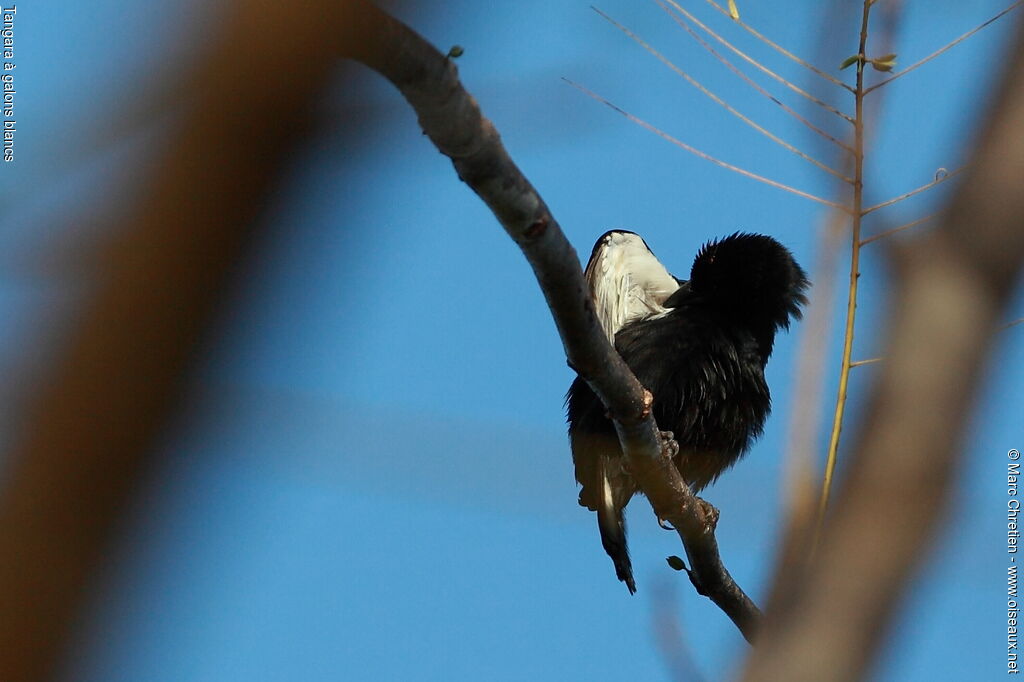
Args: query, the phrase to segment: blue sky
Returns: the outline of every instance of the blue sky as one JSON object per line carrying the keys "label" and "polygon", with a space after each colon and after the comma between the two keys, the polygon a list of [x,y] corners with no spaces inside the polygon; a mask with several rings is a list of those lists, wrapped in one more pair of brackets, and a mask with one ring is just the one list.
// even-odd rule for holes
{"label": "blue sky", "polygon": [[[310,144],[272,204],[258,248],[241,268],[225,312],[195,372],[190,403],[161,446],[161,457],[83,621],[68,679],[88,681],[668,679],[652,633],[652,599],[672,599],[698,670],[714,679],[735,668],[747,649],[732,624],[663,560],[680,549],[674,535],[658,529],[644,500],[631,504],[631,542],[640,592],[631,598],[614,577],[590,514],[577,507],[561,401],[572,376],[529,266],[483,205],[421,135],[412,113],[391,87],[371,73],[359,71],[324,97],[324,115],[358,107],[359,134],[328,126]],[[439,47],[462,44],[461,76],[583,257],[601,232],[618,226],[640,231],[670,270],[683,277],[700,243],[739,229],[769,233],[787,244],[813,274],[822,208],[706,163],[631,123],[563,82],[566,76],[709,154],[818,195],[831,196],[828,176],[742,125],[581,3],[503,2],[451,2],[434,11],[399,13]],[[23,4],[17,17],[18,161],[0,169],[0,360],[10,375],[34,373],[77,293],[78,276],[25,266],[41,254],[56,263],[89,239],[88,222],[133,185],[133,162],[150,147],[156,128],[125,129],[113,112],[165,70],[185,65],[217,16],[208,6],[104,0]],[[972,431],[955,510],[903,608],[875,674],[879,680],[985,680],[1003,674],[1004,452],[1019,445],[1022,328],[1003,333]],[[958,166],[983,107],[1013,21],[1002,21],[935,62],[888,86],[867,190],[872,204],[927,183],[938,169]],[[800,399],[791,393],[799,328],[779,339],[768,371],[776,410],[761,441],[705,496],[723,512],[718,532],[724,559],[740,585],[763,601],[780,527],[780,485],[787,424]],[[825,161],[830,150],[713,60],[655,4],[612,0],[598,5],[760,124]],[[849,17],[823,35],[820,3],[739,2],[745,22],[831,70],[856,49],[856,25]],[[910,2],[895,53],[907,65],[997,12],[1000,2]],[[884,242],[866,247],[855,358],[876,355],[887,284]],[[849,95],[770,52],[696,0],[687,1],[690,10],[787,77],[849,110]],[[865,226],[868,234],[913,219],[939,206],[938,191],[877,213]],[[851,422],[875,369],[855,369]],[[16,391],[6,388],[3,421],[17,425]],[[838,364],[838,336],[830,347],[830,377]],[[830,380],[822,412],[831,412],[835,380]],[[1019,297],[1006,319],[1024,315]]]}

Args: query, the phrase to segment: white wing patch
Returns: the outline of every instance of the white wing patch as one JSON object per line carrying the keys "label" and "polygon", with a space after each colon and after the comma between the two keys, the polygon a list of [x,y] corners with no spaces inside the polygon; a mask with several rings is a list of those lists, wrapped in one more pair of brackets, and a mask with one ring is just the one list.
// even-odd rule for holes
{"label": "white wing patch", "polygon": [[585,273],[595,304],[598,317],[610,341],[614,342],[614,336],[626,324],[638,318],[663,314],[668,311],[662,305],[667,298],[679,288],[678,282],[656,258],[639,235],[630,232],[614,231],[604,235],[595,247]]}

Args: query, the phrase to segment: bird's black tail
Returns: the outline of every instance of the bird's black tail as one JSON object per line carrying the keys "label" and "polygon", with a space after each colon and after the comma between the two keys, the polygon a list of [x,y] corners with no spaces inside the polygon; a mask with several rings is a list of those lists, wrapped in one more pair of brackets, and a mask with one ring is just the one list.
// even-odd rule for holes
{"label": "bird's black tail", "polygon": [[606,469],[602,466],[602,494],[597,510],[598,524],[604,549],[613,561],[618,579],[625,583],[631,594],[637,592],[628,551],[624,513],[624,505],[618,503],[613,493],[613,489]]}

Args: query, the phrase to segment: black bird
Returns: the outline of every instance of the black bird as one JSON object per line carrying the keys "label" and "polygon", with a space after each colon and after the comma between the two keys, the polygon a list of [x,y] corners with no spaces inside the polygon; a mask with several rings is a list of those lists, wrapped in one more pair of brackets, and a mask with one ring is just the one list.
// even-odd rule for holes
{"label": "black bird", "polygon": [[[629,231],[610,231],[597,240],[585,272],[600,320],[619,353],[640,381],[654,396],[653,414],[660,428],[673,433],[680,450],[673,463],[694,491],[700,491],[739,459],[761,432],[772,405],[764,372],[778,328],[787,329],[792,318],[799,319],[809,281],[789,251],[772,237],[739,232],[704,245],[695,257],[688,282],[672,277],[639,236]],[[636,589],[627,547],[623,510],[638,488],[625,465],[613,425],[602,404],[583,379],[576,377],[566,397],[570,439],[581,506],[596,512],[603,546],[614,562],[617,576],[633,594]]]}

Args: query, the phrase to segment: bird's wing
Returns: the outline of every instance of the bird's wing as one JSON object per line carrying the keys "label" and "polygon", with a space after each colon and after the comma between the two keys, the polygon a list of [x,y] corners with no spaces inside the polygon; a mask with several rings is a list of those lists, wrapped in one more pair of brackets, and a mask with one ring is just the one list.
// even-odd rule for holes
{"label": "bird's wing", "polygon": [[666,312],[664,302],[681,285],[656,258],[642,238],[634,232],[615,230],[606,233],[600,237],[595,245],[585,272],[598,316],[610,341],[614,342],[615,334],[628,323],[636,319]]}

